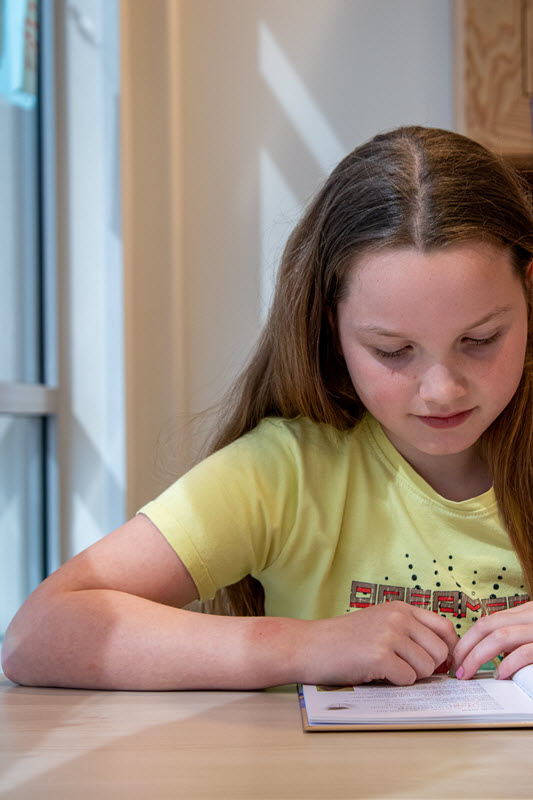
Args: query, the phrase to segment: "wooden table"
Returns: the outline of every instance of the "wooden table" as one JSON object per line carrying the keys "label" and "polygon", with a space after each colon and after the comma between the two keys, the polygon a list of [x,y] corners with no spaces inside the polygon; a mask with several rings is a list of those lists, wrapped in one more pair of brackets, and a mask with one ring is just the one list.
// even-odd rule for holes
{"label": "wooden table", "polygon": [[263,692],[209,692],[155,693],[105,692],[17,687],[0,674],[0,796],[3,800],[52,798],[80,800],[184,798],[188,799],[320,798],[328,800],[339,798],[438,798],[458,800],[465,798],[533,798],[533,730],[492,730],[474,731],[303,733],[294,686]]}

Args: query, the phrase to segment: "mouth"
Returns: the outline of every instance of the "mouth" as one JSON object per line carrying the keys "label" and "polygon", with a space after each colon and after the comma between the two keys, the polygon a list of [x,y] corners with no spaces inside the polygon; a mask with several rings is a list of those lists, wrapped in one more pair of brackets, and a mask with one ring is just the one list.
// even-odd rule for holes
{"label": "mouth", "polygon": [[433,428],[444,429],[456,427],[464,423],[470,416],[474,410],[473,408],[465,411],[450,415],[432,416],[418,416],[418,419],[425,424]]}

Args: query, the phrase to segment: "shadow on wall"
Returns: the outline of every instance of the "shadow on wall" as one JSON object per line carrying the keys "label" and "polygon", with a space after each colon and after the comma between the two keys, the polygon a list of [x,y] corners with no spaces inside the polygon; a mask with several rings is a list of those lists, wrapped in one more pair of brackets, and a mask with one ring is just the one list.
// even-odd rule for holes
{"label": "shadow on wall", "polygon": [[[259,72],[279,110],[314,162],[318,174],[327,175],[331,169],[346,153],[346,149],[310,91],[298,74],[265,22],[259,21],[257,35]],[[305,203],[306,199],[293,188],[270,152],[265,146],[261,146],[259,157],[259,192],[261,239],[261,265],[259,281],[260,311],[264,322],[273,293],[276,269],[287,238]]]}
{"label": "shadow on wall", "polygon": [[183,3],[182,65],[185,77],[183,91],[184,229],[188,319],[188,391],[193,414],[216,403],[245,361],[266,317],[279,260],[288,235],[322,180],[348,151],[378,131],[410,123],[452,127],[451,5],[433,0],[405,0],[401,5],[391,0],[369,3],[356,0],[307,1],[303,15],[301,1],[274,2],[230,0],[222,5],[204,0]]}

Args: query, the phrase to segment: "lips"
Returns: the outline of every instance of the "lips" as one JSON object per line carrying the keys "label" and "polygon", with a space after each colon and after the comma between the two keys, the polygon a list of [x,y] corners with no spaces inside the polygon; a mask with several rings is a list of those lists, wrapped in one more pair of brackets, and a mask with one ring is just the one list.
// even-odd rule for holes
{"label": "lips", "polygon": [[456,427],[464,423],[471,415],[474,409],[470,409],[465,411],[450,415],[442,416],[419,416],[418,419],[428,426],[433,428],[444,429]]}

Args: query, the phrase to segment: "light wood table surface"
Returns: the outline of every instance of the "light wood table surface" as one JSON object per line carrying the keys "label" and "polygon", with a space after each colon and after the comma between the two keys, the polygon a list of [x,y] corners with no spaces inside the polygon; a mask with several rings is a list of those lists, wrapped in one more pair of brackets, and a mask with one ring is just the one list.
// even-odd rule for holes
{"label": "light wood table surface", "polygon": [[471,731],[303,733],[295,687],[263,692],[186,692],[155,693],[105,692],[18,687],[0,675],[0,798],[36,800],[43,798],[86,800],[153,798],[215,799],[296,798],[334,800],[338,798],[411,798],[458,800],[465,798],[533,798],[533,730],[483,730]]}

